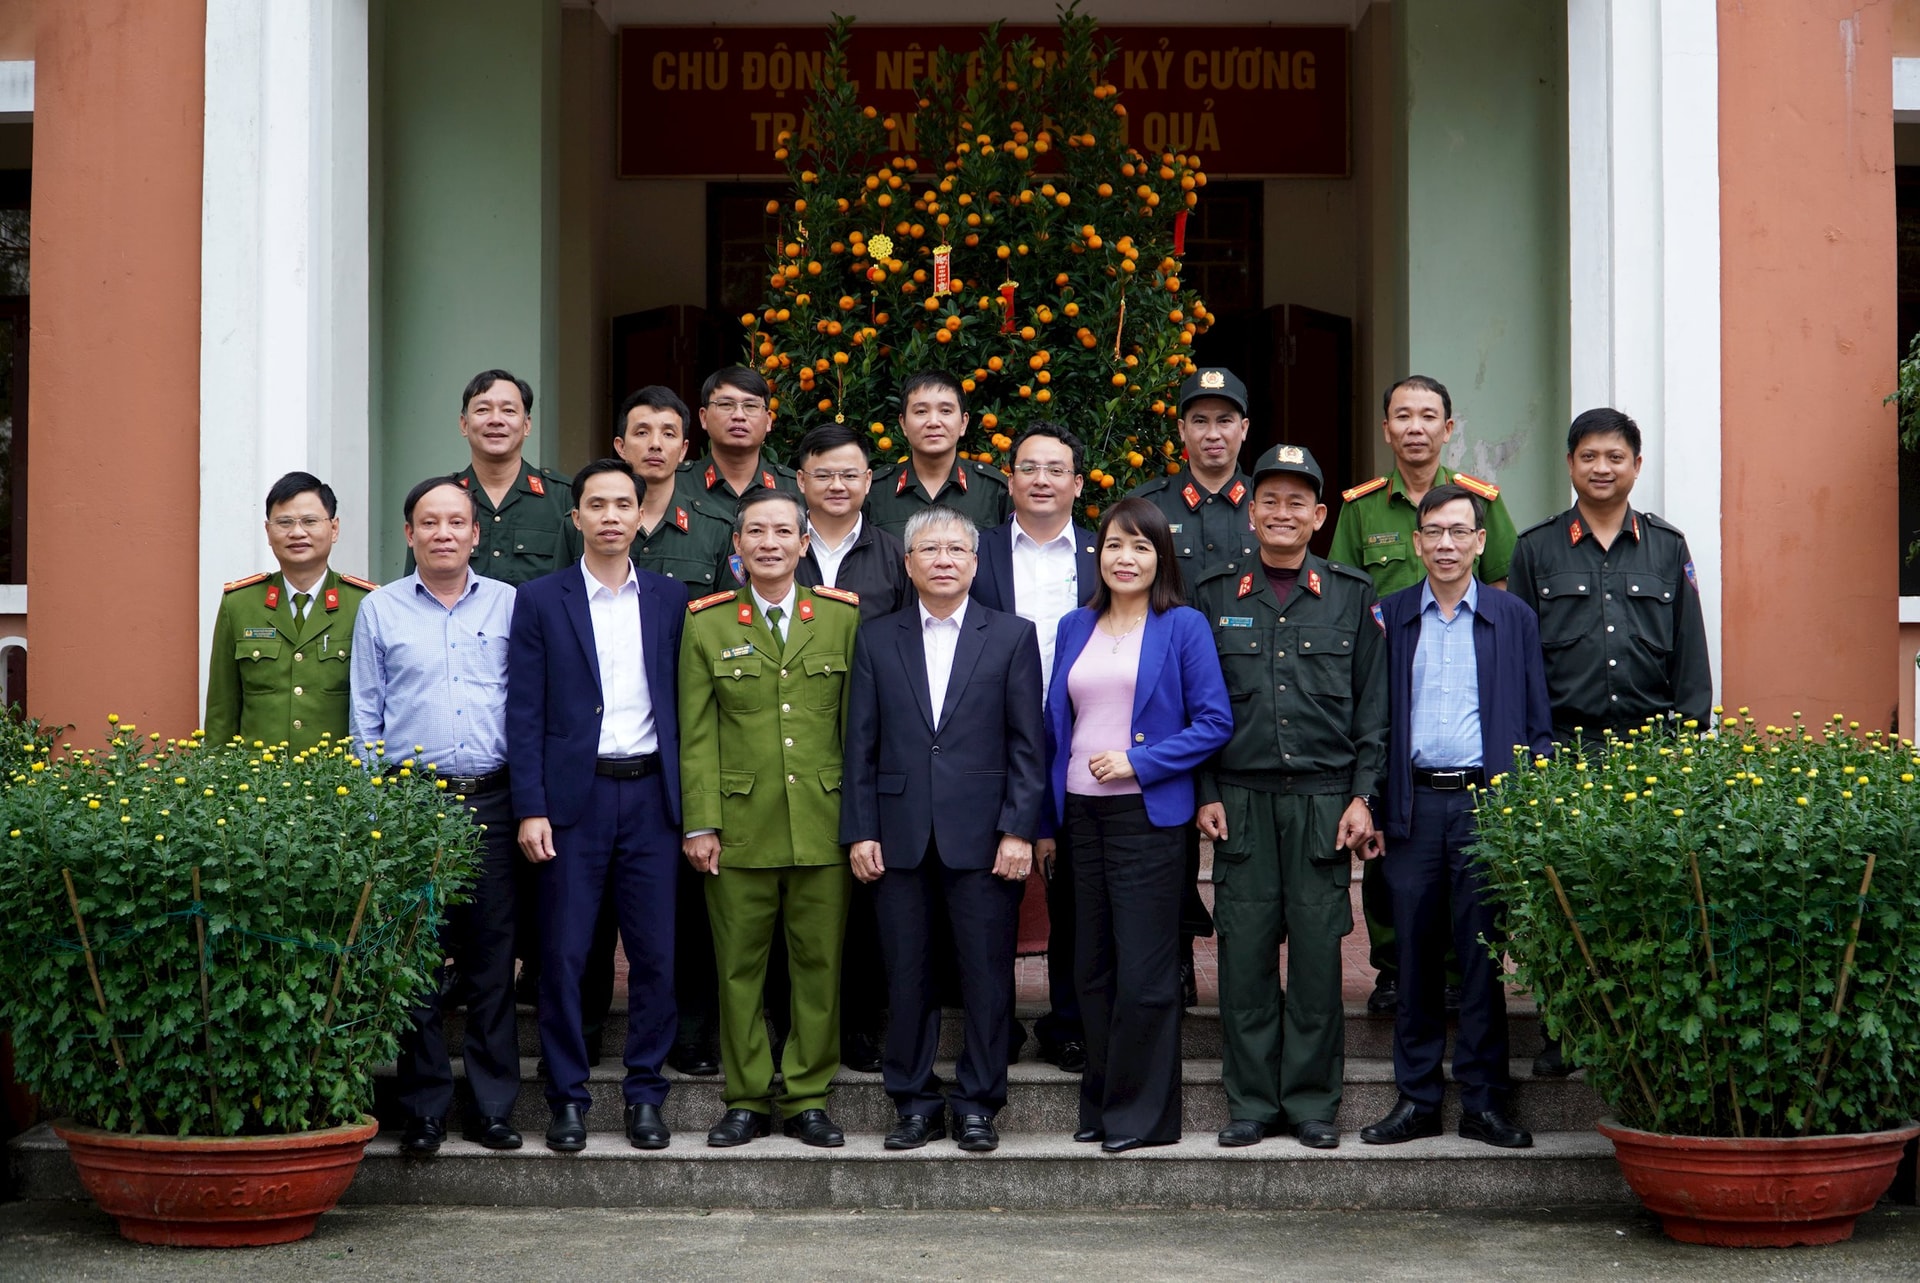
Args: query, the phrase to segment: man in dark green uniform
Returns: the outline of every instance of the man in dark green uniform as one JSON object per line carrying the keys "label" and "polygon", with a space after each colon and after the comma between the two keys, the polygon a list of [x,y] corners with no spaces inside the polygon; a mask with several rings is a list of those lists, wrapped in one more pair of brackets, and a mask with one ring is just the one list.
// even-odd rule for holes
{"label": "man in dark green uniform", "polygon": [[377,585],[333,571],[327,561],[338,537],[337,502],[331,488],[309,473],[296,471],[281,477],[267,494],[265,531],[279,568],[225,584],[213,634],[204,729],[210,744],[234,739],[271,746],[285,742],[297,751],[313,747],[325,735],[340,740],[348,734],[351,640],[359,603]]}
{"label": "man in dark green uniform", "polygon": [[[807,539],[799,500],[766,491],[743,498],[735,518],[735,546],[750,575],[749,587],[707,595],[690,603],[679,661],[679,709],[685,856],[704,879],[718,966],[726,1113],[708,1134],[710,1146],[735,1146],[768,1134],[772,1106],[780,1105],[785,1133],[813,1146],[838,1147],[845,1139],[824,1108],[840,1062],[840,957],[852,882],[849,860],[838,839],[847,678],[860,617],[855,594],[829,588],[804,588],[793,577]],[[763,1012],[768,956],[778,922],[784,922],[791,986],[791,1028],[778,1066],[772,1056]]]}
{"label": "man in dark green uniform", "polygon": [[[1485,546],[1472,571],[1484,584],[1504,588],[1516,535],[1513,522],[1496,485],[1442,466],[1439,453],[1455,431],[1450,395],[1443,384],[1425,375],[1411,375],[1394,384],[1384,395],[1382,432],[1396,462],[1391,472],[1344,491],[1328,560],[1366,569],[1380,598],[1423,581],[1426,571],[1412,544],[1419,502],[1435,485],[1456,483],[1481,499],[1485,514]],[[1378,975],[1368,1003],[1370,1012],[1391,1013],[1398,1002],[1398,952],[1391,911],[1392,899],[1380,861],[1370,861],[1363,869],[1362,905],[1369,933],[1371,962]],[[1460,967],[1449,946],[1447,963],[1449,1009],[1458,1009]]]}
{"label": "man in dark green uniform", "polygon": [[701,390],[700,420],[708,438],[708,456],[681,465],[680,489],[730,521],[737,503],[748,494],[763,489],[800,493],[794,470],[766,456],[762,448],[772,425],[771,388],[759,373],[745,366],[725,367],[708,376]]}
{"label": "man in dark green uniform", "polygon": [[997,467],[958,457],[970,420],[964,391],[955,377],[940,371],[922,371],[909,376],[901,385],[899,427],[909,447],[909,459],[876,469],[866,508],[868,519],[897,539],[903,536],[906,523],[915,513],[937,504],[965,514],[982,530],[1005,524],[1011,510],[1008,482]]}
{"label": "man in dark green uniform", "polygon": [[[1243,573],[1218,572],[1198,585],[1195,604],[1212,622],[1235,720],[1234,736],[1200,775],[1198,826],[1214,843],[1224,1081],[1232,1121],[1218,1135],[1222,1146],[1246,1146],[1288,1127],[1306,1147],[1334,1149],[1345,1062],[1340,940],[1351,931],[1351,859],[1380,853],[1370,807],[1382,784],[1389,724],[1386,652],[1376,593],[1364,572],[1314,557],[1307,545],[1326,518],[1320,466],[1304,448],[1281,444],[1264,453],[1254,469],[1254,526],[1261,547],[1256,564]],[[1287,988],[1279,986],[1277,954],[1283,940],[1288,946]]]}
{"label": "man in dark green uniform", "polygon": [[[1225,368],[1201,368],[1184,381],[1179,391],[1179,430],[1188,460],[1188,471],[1146,481],[1128,496],[1148,499],[1168,520],[1184,582],[1191,586],[1217,571],[1240,571],[1252,567],[1258,554],[1249,523],[1253,483],[1238,464],[1249,426],[1247,389],[1241,379]],[[1192,938],[1213,935],[1213,925],[1197,889],[1200,864],[1200,840],[1196,829],[1187,836],[1187,881],[1182,907],[1183,950],[1180,964],[1183,1006],[1193,1007],[1199,1001],[1192,957]]]}

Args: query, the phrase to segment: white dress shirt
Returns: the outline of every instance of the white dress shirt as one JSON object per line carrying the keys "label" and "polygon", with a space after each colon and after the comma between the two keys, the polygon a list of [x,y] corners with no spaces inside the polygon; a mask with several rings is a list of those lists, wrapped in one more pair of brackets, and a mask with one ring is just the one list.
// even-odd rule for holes
{"label": "white dress shirt", "polygon": [[594,576],[583,561],[579,564],[586,586],[602,696],[602,711],[598,756],[608,759],[656,753],[659,747],[650,691],[646,682],[637,575],[629,562],[626,580],[617,589],[608,587]]}
{"label": "white dress shirt", "polygon": [[1015,614],[1034,623],[1039,643],[1044,698],[1051,678],[1058,620],[1080,604],[1077,576],[1076,533],[1070,523],[1055,537],[1043,543],[1031,537],[1017,517],[1012,524],[1012,565]]}
{"label": "white dress shirt", "polygon": [[757,589],[749,588],[756,607],[764,618],[774,607],[780,608],[781,612],[777,630],[770,622],[769,627],[784,644],[792,635],[791,631],[795,620],[794,612],[797,604],[797,586],[790,584],[788,592],[782,600],[775,602],[770,601],[760,595]]}
{"label": "white dress shirt", "polygon": [[928,674],[930,703],[936,731],[938,729],[967,605],[967,599],[963,598],[954,613],[946,619],[936,618],[922,603],[918,607],[922,621],[924,654]]}
{"label": "white dress shirt", "polygon": [[864,517],[857,513],[855,522],[846,536],[837,547],[830,544],[812,524],[808,522],[809,541],[808,548],[813,554],[819,569],[822,584],[829,587],[837,587],[838,572],[846,556],[857,541],[863,529]]}

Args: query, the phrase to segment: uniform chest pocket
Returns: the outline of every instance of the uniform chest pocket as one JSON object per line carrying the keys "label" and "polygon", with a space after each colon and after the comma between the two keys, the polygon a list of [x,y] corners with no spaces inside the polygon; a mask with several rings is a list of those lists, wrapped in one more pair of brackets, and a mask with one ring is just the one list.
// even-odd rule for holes
{"label": "uniform chest pocket", "polygon": [[284,681],[281,675],[282,639],[246,639],[236,642],[234,656],[239,673],[243,690],[251,694],[271,692],[277,686],[284,687]]}
{"label": "uniform chest pocket", "polygon": [[1352,694],[1352,659],[1354,639],[1352,634],[1339,629],[1320,627],[1302,627],[1296,631],[1294,639],[1295,657],[1300,661],[1297,670],[1302,690],[1321,697],[1350,699]]}
{"label": "uniform chest pocket", "polygon": [[1217,629],[1215,634],[1221,669],[1231,699],[1237,703],[1251,698],[1255,690],[1266,685],[1269,646],[1264,635],[1257,629],[1223,627]]}
{"label": "uniform chest pocket", "polygon": [[1589,630],[1597,631],[1598,577],[1585,571],[1562,571],[1543,576],[1535,587],[1535,603],[1540,619],[1542,646],[1550,649],[1572,644]]}
{"label": "uniform chest pocket", "polygon": [[806,677],[806,706],[812,709],[837,709],[841,704],[848,665],[844,654],[826,654],[805,657],[803,667]]}
{"label": "uniform chest pocket", "polygon": [[693,558],[642,558],[642,565],[668,577],[696,588],[710,587],[715,581],[715,566],[711,561],[703,563]]}
{"label": "uniform chest pocket", "polygon": [[514,533],[510,542],[504,542],[503,551],[511,556],[542,564],[557,564],[554,560],[558,553],[558,534],[548,530],[527,530]]}
{"label": "uniform chest pocket", "polygon": [[1662,656],[1671,651],[1673,642],[1673,598],[1678,589],[1676,582],[1656,576],[1642,574],[1627,576],[1624,580],[1624,596],[1628,603],[1636,638],[1645,646]]}
{"label": "uniform chest pocket", "polygon": [[712,669],[717,702],[722,710],[734,713],[750,713],[760,710],[764,703],[767,683],[763,679],[763,661],[757,654],[714,661]]}
{"label": "uniform chest pocket", "polygon": [[346,692],[350,687],[350,645],[340,638],[324,638],[332,644],[324,650],[314,647],[314,655],[319,661],[319,680],[322,688],[331,692]]}
{"label": "uniform chest pocket", "polygon": [[1365,546],[1362,550],[1362,566],[1370,571],[1380,567],[1398,567],[1409,559],[1412,551],[1404,541],[1398,541]]}

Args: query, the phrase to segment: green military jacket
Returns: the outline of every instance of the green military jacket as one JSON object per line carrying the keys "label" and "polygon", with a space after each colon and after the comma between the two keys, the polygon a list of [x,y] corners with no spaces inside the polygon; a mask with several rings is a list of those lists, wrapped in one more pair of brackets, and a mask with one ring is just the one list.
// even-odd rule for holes
{"label": "green military jacket", "polygon": [[964,514],[982,531],[1004,524],[1011,512],[1010,493],[1006,477],[995,467],[980,462],[956,457],[951,477],[936,495],[929,495],[914,472],[912,462],[889,464],[876,469],[865,507],[867,519],[899,540],[904,538],[906,523],[917,513],[937,504]]}
{"label": "green military jacket", "polygon": [[[475,574],[517,585],[579,561],[584,543],[571,518],[572,504],[571,480],[552,470],[535,467],[523,460],[519,476],[501,504],[496,507],[478,480],[472,465],[453,475],[475,496],[479,515],[480,541],[469,562]],[[417,566],[410,549],[405,562],[406,573],[412,573]]]}
{"label": "green military jacket", "polygon": [[740,499],[759,489],[778,490],[798,496],[800,492],[795,471],[768,459],[763,449],[760,459],[758,480],[743,492],[737,492],[709,457],[683,462],[677,471],[677,488],[682,494],[704,502],[709,509],[731,522]]}
{"label": "green military jacket", "polygon": [[719,830],[722,867],[761,868],[833,865],[848,858],[838,841],[847,682],[860,615],[855,594],[799,586],[784,648],[779,645],[748,588],[719,592],[691,601],[682,641],[678,674],[683,825],[684,831]]}
{"label": "green military jacket", "polygon": [[1250,526],[1253,482],[1239,469],[1219,492],[1210,493],[1188,475],[1177,474],[1145,482],[1126,496],[1144,498],[1160,509],[1170,525],[1175,553],[1189,594],[1200,580],[1215,572],[1242,571],[1255,565],[1259,551]]}
{"label": "green military jacket", "polygon": [[1278,602],[1259,562],[1239,573],[1220,571],[1200,582],[1193,602],[1211,623],[1232,705],[1234,736],[1199,775],[1200,801],[1218,801],[1220,782],[1252,789],[1361,796],[1381,792],[1389,727],[1389,685],[1384,629],[1372,583],[1363,572],[1308,554],[1287,602]]}
{"label": "green military jacket", "polygon": [[689,601],[733,584],[730,577],[723,577],[731,550],[731,521],[708,502],[677,492],[659,524],[650,532],[642,530],[629,554],[638,566],[673,579],[685,585]]}
{"label": "green military jacket", "polygon": [[224,743],[236,736],[271,747],[285,741],[297,751],[315,746],[323,734],[342,740],[348,733],[352,637],[359,604],[376,584],[329,570],[308,606],[305,623],[296,624],[293,596],[279,572],[258,574],[227,584],[216,618],[210,657],[205,729],[209,743]]}
{"label": "green military jacket", "polygon": [[[1385,477],[1378,477],[1343,492],[1342,503],[1328,555],[1330,561],[1365,568],[1381,597],[1423,581],[1427,571],[1413,547],[1413,533],[1418,523],[1416,504],[1409,499],[1397,468]],[[1456,483],[1482,499],[1485,507],[1486,546],[1474,567],[1482,582],[1495,583],[1508,579],[1516,537],[1514,523],[1496,485],[1442,466],[1436,470],[1434,485]]]}

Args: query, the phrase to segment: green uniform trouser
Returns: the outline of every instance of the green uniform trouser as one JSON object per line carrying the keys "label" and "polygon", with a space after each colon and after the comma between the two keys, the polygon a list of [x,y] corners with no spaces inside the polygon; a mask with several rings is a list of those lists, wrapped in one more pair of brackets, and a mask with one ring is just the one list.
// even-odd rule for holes
{"label": "green uniform trouser", "polygon": [[[1231,1119],[1269,1123],[1333,1122],[1341,1096],[1344,1068],[1341,939],[1352,930],[1350,855],[1334,850],[1340,817],[1350,800],[1349,796],[1270,793],[1223,783],[1221,790],[1229,838],[1215,844],[1213,869],[1223,1052],[1223,1077]],[[1285,991],[1278,980],[1278,950],[1288,944],[1288,973]]]}
{"label": "green uniform trouser", "polygon": [[791,1027],[782,1055],[783,1093],[776,1099],[784,1118],[825,1106],[832,1079],[840,1067],[840,994],[842,945],[851,892],[851,872],[846,862],[832,865],[771,868],[726,868],[704,881],[719,981],[720,1038],[727,1108],[771,1113],[774,1067],[763,1013],[769,952],[777,920],[783,921],[791,979]]}

